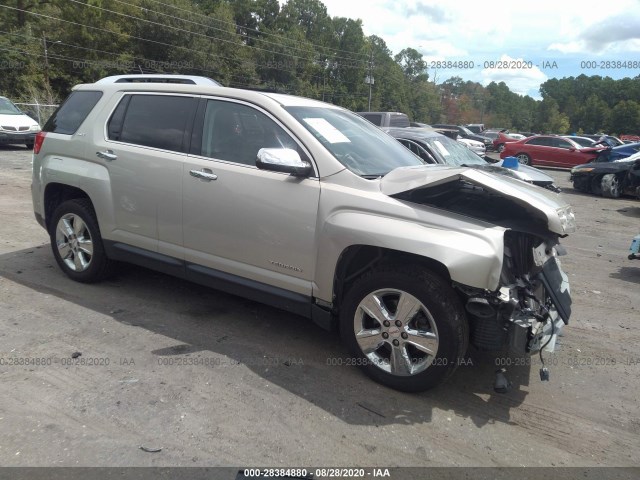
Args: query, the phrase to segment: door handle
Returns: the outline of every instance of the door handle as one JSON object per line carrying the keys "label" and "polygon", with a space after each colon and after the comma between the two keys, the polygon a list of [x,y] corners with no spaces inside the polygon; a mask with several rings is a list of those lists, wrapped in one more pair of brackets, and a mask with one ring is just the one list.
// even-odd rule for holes
{"label": "door handle", "polygon": [[210,171],[206,171],[205,169],[201,170],[190,170],[190,175],[196,178],[198,178],[206,181],[210,181],[217,180],[218,177]]}
{"label": "door handle", "polygon": [[100,158],[107,160],[112,161],[117,159],[117,155],[111,150],[108,150],[104,151],[100,151],[96,152],[96,155]]}

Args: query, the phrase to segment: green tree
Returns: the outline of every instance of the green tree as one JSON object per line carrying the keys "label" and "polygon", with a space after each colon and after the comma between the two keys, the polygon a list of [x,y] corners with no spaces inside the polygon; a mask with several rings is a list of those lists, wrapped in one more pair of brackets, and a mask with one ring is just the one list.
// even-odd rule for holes
{"label": "green tree", "polygon": [[610,119],[610,131],[619,134],[637,134],[640,130],[640,104],[632,100],[620,101],[612,108]]}

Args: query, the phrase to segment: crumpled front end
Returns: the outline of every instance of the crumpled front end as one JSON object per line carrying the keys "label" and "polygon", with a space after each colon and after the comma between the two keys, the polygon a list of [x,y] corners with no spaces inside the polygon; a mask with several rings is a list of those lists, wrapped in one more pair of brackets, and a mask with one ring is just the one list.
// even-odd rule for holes
{"label": "crumpled front end", "polygon": [[509,351],[515,354],[530,354],[544,350],[553,350],[557,336],[569,320],[571,313],[571,299],[568,277],[562,270],[559,257],[565,253],[558,240],[576,230],[575,218],[572,208],[561,195],[505,176],[497,176],[471,169],[407,168],[394,170],[383,179],[383,191],[399,199],[429,206],[480,220],[504,228],[504,256],[498,282],[487,289],[470,287],[462,275],[452,279],[468,313],[472,344],[482,350]]}
{"label": "crumpled front end", "polygon": [[499,288],[493,292],[456,285],[463,297],[469,318],[472,344],[481,350],[502,351],[506,350],[517,355],[533,354],[541,350],[553,351],[557,336],[568,322],[571,314],[571,299],[568,278],[562,269],[559,257],[565,253],[556,236],[543,239],[535,235],[511,230],[505,233],[505,253]]}

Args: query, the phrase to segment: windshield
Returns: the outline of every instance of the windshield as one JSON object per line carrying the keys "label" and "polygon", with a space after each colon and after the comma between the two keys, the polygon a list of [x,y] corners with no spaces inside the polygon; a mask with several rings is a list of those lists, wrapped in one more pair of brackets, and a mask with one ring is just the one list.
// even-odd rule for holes
{"label": "windshield", "polygon": [[420,141],[425,144],[429,149],[440,161],[452,166],[473,165],[487,165],[486,161],[465,146],[447,137],[441,136],[424,138]]}
{"label": "windshield", "polygon": [[413,154],[393,138],[382,131],[368,121],[357,115],[340,109],[316,107],[297,107],[285,107],[289,113],[321,142],[325,147],[340,163],[353,172],[364,177],[383,176],[398,167],[421,165],[420,159]]}
{"label": "windshield", "polygon": [[465,134],[470,135],[475,135],[474,133],[467,128],[462,126],[460,127],[459,127]]}
{"label": "windshield", "polygon": [[11,102],[5,98],[0,98],[0,114],[11,115],[22,115],[22,112]]}

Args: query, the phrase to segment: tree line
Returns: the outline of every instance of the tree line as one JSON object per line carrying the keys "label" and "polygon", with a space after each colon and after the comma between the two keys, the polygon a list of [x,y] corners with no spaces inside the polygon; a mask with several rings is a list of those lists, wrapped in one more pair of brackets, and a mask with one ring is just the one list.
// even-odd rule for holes
{"label": "tree line", "polygon": [[520,131],[549,132],[586,132],[640,133],[640,76],[616,80],[606,77],[583,75],[545,82],[540,89],[542,101],[512,93],[504,82],[493,82],[486,86],[454,76],[436,85],[422,56],[416,49],[408,47],[394,55],[381,37],[364,34],[361,21],[328,15],[326,7],[320,0],[289,0],[282,5],[276,0],[6,0],[0,7],[0,94],[22,102],[58,103],[76,83],[92,82],[104,76],[129,73],[175,73],[208,76],[230,87],[267,89],[323,100],[357,111],[400,111],[408,114],[412,120],[427,123],[478,123]]}

